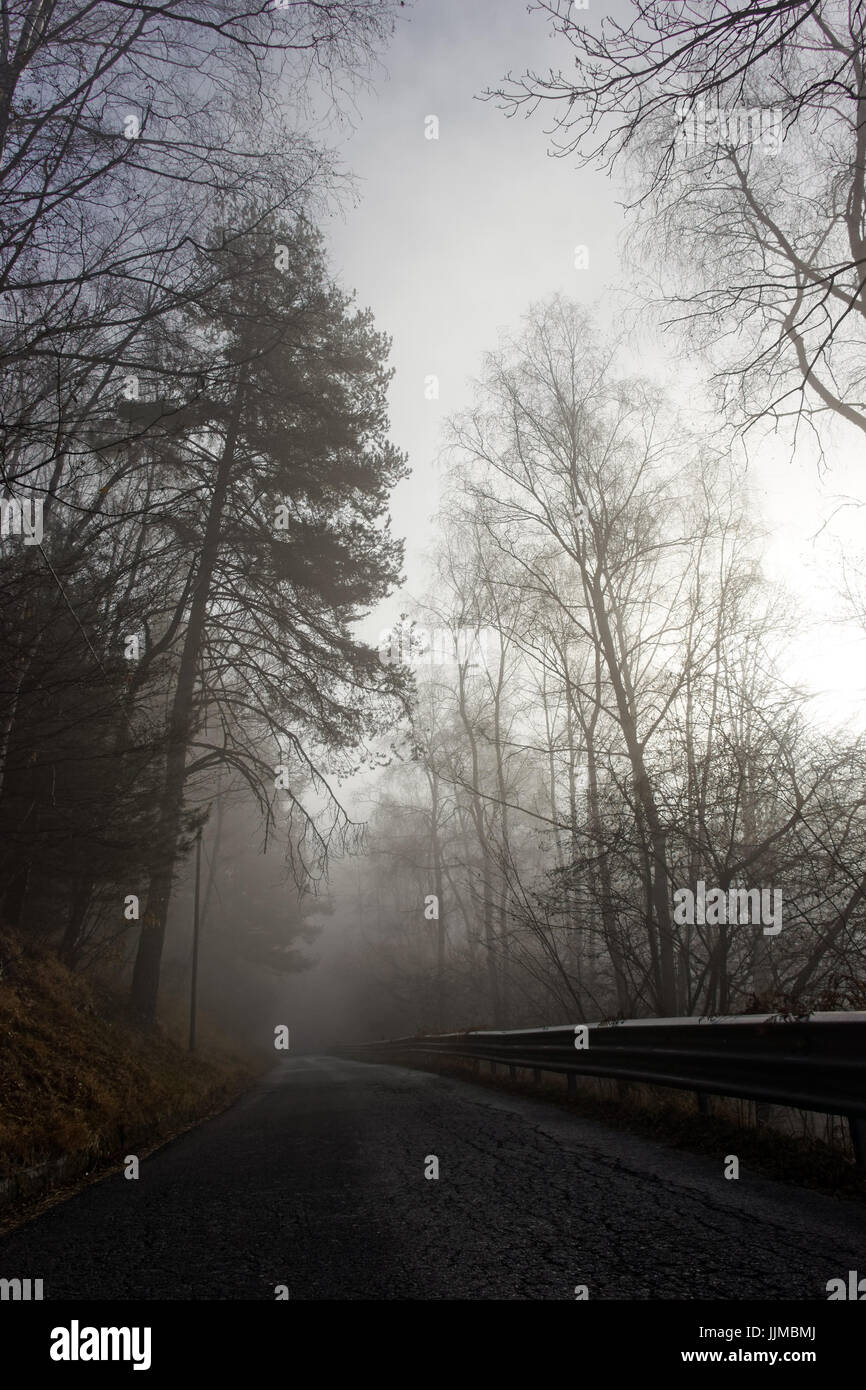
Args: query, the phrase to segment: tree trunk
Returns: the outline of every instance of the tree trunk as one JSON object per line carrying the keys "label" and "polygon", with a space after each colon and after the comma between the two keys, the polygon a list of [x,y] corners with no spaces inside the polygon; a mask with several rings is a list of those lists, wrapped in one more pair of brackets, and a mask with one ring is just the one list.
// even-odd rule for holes
{"label": "tree trunk", "polygon": [[446,945],[446,920],[444,908],[444,886],[441,849],[439,838],[439,779],[435,770],[430,771],[432,844],[434,883],[438,911],[437,930],[436,1001],[436,1026],[438,1032],[443,1032],[445,1027],[445,967]]}
{"label": "tree trunk", "polygon": [[245,382],[245,373],[239,382],[215,482],[205,530],[198,575],[195,584],[170,719],[168,748],[159,819],[161,844],[153,865],[133,976],[131,996],[133,1011],[142,1022],[152,1024],[155,1020],[163,946],[183,809],[186,756],[190,737],[197,667],[201,649],[212,578],[218,554],[223,515],[232,468],[234,463]]}

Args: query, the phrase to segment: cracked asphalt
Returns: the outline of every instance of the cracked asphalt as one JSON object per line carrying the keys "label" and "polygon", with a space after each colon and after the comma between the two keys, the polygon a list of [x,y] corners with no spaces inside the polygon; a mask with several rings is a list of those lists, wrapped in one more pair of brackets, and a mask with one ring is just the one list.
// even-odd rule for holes
{"label": "cracked asphalt", "polygon": [[[739,1181],[723,1178],[724,1159],[685,1154],[538,1102],[427,1073],[302,1055],[282,1063],[232,1108],[142,1160],[138,1181],[114,1173],[0,1240],[0,1277],[43,1278],[45,1299],[273,1300],[280,1284],[292,1300],[493,1299],[574,1300],[576,1286],[586,1284],[590,1300],[826,1299],[826,1281],[866,1267],[866,1209],[741,1172]],[[439,1179],[424,1177],[430,1155],[438,1158]]]}

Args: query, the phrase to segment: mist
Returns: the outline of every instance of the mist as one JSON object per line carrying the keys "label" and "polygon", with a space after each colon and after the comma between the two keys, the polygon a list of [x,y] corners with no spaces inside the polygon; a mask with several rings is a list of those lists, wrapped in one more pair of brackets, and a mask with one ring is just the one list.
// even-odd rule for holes
{"label": "mist", "polygon": [[[152,8],[3,2],[0,90],[0,905],[0,1298],[90,1300],[474,1299],[856,1301],[866,1158],[863,1043],[866,1026],[866,600],[864,16],[859,5],[477,0],[272,0],[246,13],[224,0]],[[133,1359],[127,1342],[75,1324],[50,1359]],[[739,1360],[791,1333],[770,1323],[736,1331]],[[716,1334],[671,1323],[670,1350]]]}

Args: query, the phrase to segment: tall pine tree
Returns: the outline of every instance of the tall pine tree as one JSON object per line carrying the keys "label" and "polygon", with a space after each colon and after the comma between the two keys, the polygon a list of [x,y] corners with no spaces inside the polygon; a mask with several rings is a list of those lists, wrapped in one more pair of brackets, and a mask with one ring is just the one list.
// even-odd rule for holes
{"label": "tall pine tree", "polygon": [[[327,278],[319,234],[307,223],[261,219],[255,234],[232,238],[208,254],[234,261],[216,297],[189,310],[189,352],[202,362],[204,384],[183,440],[173,439],[171,466],[174,487],[180,458],[185,475],[178,499],[192,534],[189,603],[177,644],[167,718],[165,763],[146,905],[133,976],[133,1009],[147,1022],[155,1016],[167,912],[177,854],[183,839],[185,791],[192,777],[224,763],[243,775],[260,800],[274,783],[275,750],[281,746],[303,782],[312,775],[319,794],[331,797],[324,774],[327,761],[393,724],[401,677],[352,633],[352,625],[398,582],[403,547],[390,536],[387,513],[390,490],[405,473],[405,459],[387,439],[388,339]],[[281,785],[304,819],[288,771]]]}

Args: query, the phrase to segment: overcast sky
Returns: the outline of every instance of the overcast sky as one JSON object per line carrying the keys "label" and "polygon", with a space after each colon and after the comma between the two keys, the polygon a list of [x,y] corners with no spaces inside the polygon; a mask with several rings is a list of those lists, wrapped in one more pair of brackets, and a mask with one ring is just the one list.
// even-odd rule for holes
{"label": "overcast sky", "polygon": [[[506,119],[495,103],[478,100],[486,87],[499,85],[506,72],[571,65],[571,49],[540,13],[528,14],[523,0],[419,0],[400,26],[372,90],[360,97],[354,130],[339,139],[346,164],[357,177],[360,202],[326,224],[332,270],[393,338],[392,437],[408,453],[413,475],[393,495],[394,532],[406,538],[407,593],[421,598],[441,471],[437,466],[443,420],[470,402],[472,380],[501,328],[516,328],[529,303],[559,290],[597,309],[604,324],[621,318],[623,209],[621,188],[600,172],[576,169],[575,160],[551,158],[544,117]],[[788,449],[766,446],[751,460],[750,487],[754,506],[769,533],[765,559],[768,574],[796,594],[801,611],[817,622],[791,649],[788,675],[822,693],[819,710],[823,719],[860,718],[866,684],[866,643],[856,630],[835,625],[840,556],[863,553],[864,512],[848,507],[816,538],[817,529],[833,515],[837,496],[866,500],[866,464],[862,447],[842,441],[834,451],[831,471],[821,480],[811,459],[791,457]],[[683,403],[692,401],[703,368],[695,363],[688,381],[683,366],[651,349],[644,364]],[[374,617],[369,636],[394,620],[402,605],[396,597]],[[589,269],[575,269],[573,248],[580,243],[589,247]],[[425,377],[439,377],[439,400],[425,400]],[[438,117],[438,139],[425,138],[426,117]],[[614,11],[590,0],[589,21]]]}

